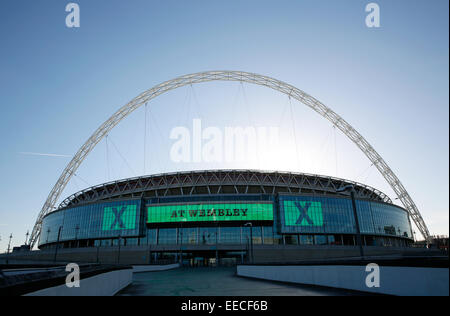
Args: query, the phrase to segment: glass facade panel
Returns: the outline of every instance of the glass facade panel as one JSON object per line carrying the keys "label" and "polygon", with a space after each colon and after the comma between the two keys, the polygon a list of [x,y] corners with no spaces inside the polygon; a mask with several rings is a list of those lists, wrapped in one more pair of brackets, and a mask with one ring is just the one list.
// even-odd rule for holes
{"label": "glass facade panel", "polygon": [[143,245],[153,245],[157,244],[157,229],[155,228],[151,228],[153,229],[147,229],[146,232],[146,236],[140,238],[140,244]]}
{"label": "glass facade panel", "polygon": [[286,235],[284,236],[285,240],[285,244],[288,245],[298,245],[299,241],[298,238],[300,237],[297,235]]}
{"label": "glass facade panel", "polygon": [[212,245],[217,243],[218,241],[218,228],[216,227],[201,227],[199,230],[199,244],[204,245]]}
{"label": "glass facade panel", "polygon": [[313,245],[314,243],[314,236],[310,235],[300,235],[300,244],[303,245]]}
{"label": "glass facade panel", "polygon": [[177,229],[175,228],[162,228],[164,229],[159,229],[158,236],[158,244],[165,245],[177,244]]}
{"label": "glass facade panel", "polygon": [[339,245],[340,243],[340,239],[339,237],[337,241],[336,238],[336,236],[334,235],[330,235],[326,237],[328,237],[328,244],[333,245]]}
{"label": "glass facade panel", "polygon": [[[126,245],[198,245],[235,244],[247,245],[250,241],[250,226],[245,226],[247,222],[252,222],[253,244],[275,245],[279,244],[296,245],[354,245],[356,231],[351,200],[345,197],[311,196],[300,196],[281,194],[279,196],[263,195],[225,195],[170,197],[153,198],[144,200],[139,199],[99,203],[65,209],[47,215],[44,219],[39,244],[54,243],[59,239],[66,247],[86,247],[92,245],[106,247],[118,244],[118,237],[123,237],[122,242]],[[397,206],[374,201],[356,200],[356,207],[364,242],[367,246],[402,246],[406,243],[392,237],[412,238],[408,212]],[[210,218],[205,220],[189,219],[192,213],[198,216],[203,212],[211,214]],[[169,220],[174,213],[177,219]]]}
{"label": "glass facade panel", "polygon": [[267,227],[262,227],[263,231],[264,243],[265,244],[269,245],[274,244],[274,240],[273,227],[271,226],[265,226]]}
{"label": "glass facade panel", "polygon": [[83,239],[100,239],[105,238],[138,236],[140,232],[141,200],[128,200],[126,201],[119,201],[86,205],[62,210],[48,215],[43,219],[42,232],[39,244],[58,241],[58,233],[60,241]]}
{"label": "glass facade panel", "polygon": [[192,228],[181,228],[179,229],[180,233],[180,237],[178,237],[182,240],[182,244],[187,245],[194,245],[198,244],[198,228],[196,227]]}
{"label": "glass facade panel", "polygon": [[374,228],[374,232],[378,234],[412,238],[412,233],[408,215],[406,212],[399,208],[384,204],[370,202],[372,214]]}
{"label": "glass facade panel", "polygon": [[222,244],[240,244],[241,242],[241,228],[239,227],[220,227],[220,235],[219,242]]}
{"label": "glass facade panel", "polygon": [[314,244],[317,245],[324,245],[328,244],[327,240],[327,236],[323,235],[315,235],[314,238]]}
{"label": "glass facade panel", "polygon": [[242,243],[245,244],[249,244],[250,242],[250,238],[253,237],[253,244],[261,244],[262,242],[262,227],[258,226],[252,226],[254,227],[246,226],[242,226]]}
{"label": "glass facade panel", "polygon": [[[327,234],[356,234],[356,229],[351,199],[347,198],[317,197],[307,196],[285,196],[281,195],[279,199],[280,219],[281,233],[304,233]],[[401,237],[412,238],[410,222],[408,213],[399,207],[379,202],[356,200],[356,205],[358,217],[362,234],[381,235],[387,235]]]}

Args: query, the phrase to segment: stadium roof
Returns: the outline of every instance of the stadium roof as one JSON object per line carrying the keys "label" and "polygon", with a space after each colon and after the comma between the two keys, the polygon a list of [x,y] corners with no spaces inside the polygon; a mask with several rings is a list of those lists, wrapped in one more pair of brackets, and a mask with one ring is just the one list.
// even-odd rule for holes
{"label": "stadium roof", "polygon": [[243,170],[204,170],[202,171],[194,171],[167,173],[136,177],[118,180],[94,186],[72,194],[61,202],[58,209],[80,205],[94,202],[128,198],[149,198],[153,197],[226,194],[274,194],[279,193],[329,195],[337,195],[336,190],[347,185],[354,185],[357,198],[392,203],[391,199],[384,193],[372,187],[360,183],[339,178],[311,174],[271,171]]}

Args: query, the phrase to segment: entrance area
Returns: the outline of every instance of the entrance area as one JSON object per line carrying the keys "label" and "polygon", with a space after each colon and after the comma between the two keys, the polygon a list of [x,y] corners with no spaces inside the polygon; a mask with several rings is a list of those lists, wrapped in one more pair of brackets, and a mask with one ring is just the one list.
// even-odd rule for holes
{"label": "entrance area", "polygon": [[183,253],[179,254],[181,255],[182,266],[187,267],[216,267],[218,262],[218,258],[216,256],[216,252],[214,251],[207,251],[205,252],[193,252]]}
{"label": "entrance area", "polygon": [[220,267],[218,266],[227,267],[231,267],[243,262],[246,260],[246,253],[238,251],[234,252],[220,251],[201,251],[195,252],[182,253],[182,265],[185,267]]}
{"label": "entrance area", "polygon": [[155,252],[151,255],[154,263],[158,263],[162,262],[169,263],[181,262],[183,267],[189,267],[193,268],[200,267],[231,267],[247,261],[247,255],[246,251],[222,251],[211,250],[207,251],[176,252]]}

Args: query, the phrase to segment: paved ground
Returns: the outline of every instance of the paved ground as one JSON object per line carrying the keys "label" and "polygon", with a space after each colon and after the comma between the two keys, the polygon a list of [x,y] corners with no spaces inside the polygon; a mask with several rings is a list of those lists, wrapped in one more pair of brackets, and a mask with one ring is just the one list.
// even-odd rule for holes
{"label": "paved ground", "polygon": [[183,268],[159,272],[137,273],[133,275],[133,283],[117,294],[127,296],[221,296],[319,296],[342,295],[355,295],[355,292],[314,287],[293,285],[268,281],[251,279],[235,276],[235,268]]}

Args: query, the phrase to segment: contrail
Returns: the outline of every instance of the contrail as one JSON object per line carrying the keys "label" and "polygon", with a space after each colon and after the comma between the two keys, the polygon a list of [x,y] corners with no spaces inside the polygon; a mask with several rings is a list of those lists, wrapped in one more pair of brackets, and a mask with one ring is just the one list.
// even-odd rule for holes
{"label": "contrail", "polygon": [[66,155],[56,154],[46,153],[42,153],[26,152],[19,152],[19,154],[30,155],[40,156],[55,157],[65,157],[69,158],[72,156]]}

